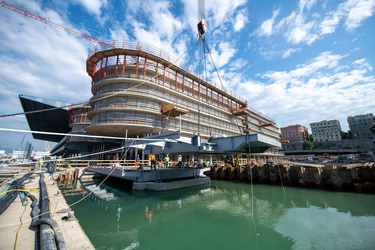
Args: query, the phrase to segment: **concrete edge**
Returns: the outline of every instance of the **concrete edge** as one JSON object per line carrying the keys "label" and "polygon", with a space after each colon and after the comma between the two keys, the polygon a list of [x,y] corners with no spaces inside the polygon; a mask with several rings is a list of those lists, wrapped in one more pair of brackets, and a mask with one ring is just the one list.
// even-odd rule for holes
{"label": "concrete edge", "polygon": [[91,242],[79,223],[77,219],[73,218],[72,220],[63,220],[62,217],[68,216],[68,212],[71,208],[67,203],[64,197],[60,191],[57,184],[54,181],[54,175],[45,175],[45,179],[47,190],[48,196],[50,200],[50,206],[51,218],[57,222],[60,227],[64,237],[65,243],[68,249],[95,249]]}

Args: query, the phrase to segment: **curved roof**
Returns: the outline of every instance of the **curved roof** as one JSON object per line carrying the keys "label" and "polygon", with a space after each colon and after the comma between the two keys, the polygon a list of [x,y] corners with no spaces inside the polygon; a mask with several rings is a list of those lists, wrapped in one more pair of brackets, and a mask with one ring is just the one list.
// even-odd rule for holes
{"label": "curved roof", "polygon": [[[27,120],[31,131],[36,131],[66,133],[70,132],[72,130],[69,126],[69,115],[67,109],[62,107],[70,105],[65,103],[36,97],[19,94],[19,98],[23,109],[27,114],[25,114]],[[54,142],[58,142],[65,136],[55,135],[51,135],[37,134],[33,133],[33,138],[43,140]],[[34,111],[38,111],[40,110],[47,110],[40,112],[31,112]]]}

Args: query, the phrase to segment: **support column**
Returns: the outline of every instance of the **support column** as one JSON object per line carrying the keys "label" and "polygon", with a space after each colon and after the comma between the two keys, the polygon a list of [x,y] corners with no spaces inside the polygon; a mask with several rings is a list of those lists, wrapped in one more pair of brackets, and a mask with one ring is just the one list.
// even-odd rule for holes
{"label": "support column", "polygon": [[175,77],[175,88],[177,91],[178,85],[177,77],[178,78],[177,72],[176,70]]}
{"label": "support column", "polygon": [[126,55],[124,55],[122,69],[121,73],[122,73],[123,76],[125,74],[126,60]]}
{"label": "support column", "polygon": [[145,60],[144,65],[144,72],[143,76],[145,77],[146,76],[147,66],[147,58],[143,59]]}
{"label": "support column", "polygon": [[184,92],[184,81],[185,75],[183,75],[182,84],[182,92]]}
{"label": "support column", "polygon": [[106,61],[104,71],[104,77],[108,76],[107,75],[108,59],[108,57],[106,57]]}
{"label": "support column", "polygon": [[137,57],[136,68],[136,75],[138,78],[138,74],[139,60],[139,56]]}
{"label": "support column", "polygon": [[117,55],[116,60],[115,73],[116,76],[118,76],[118,69],[119,55]]}

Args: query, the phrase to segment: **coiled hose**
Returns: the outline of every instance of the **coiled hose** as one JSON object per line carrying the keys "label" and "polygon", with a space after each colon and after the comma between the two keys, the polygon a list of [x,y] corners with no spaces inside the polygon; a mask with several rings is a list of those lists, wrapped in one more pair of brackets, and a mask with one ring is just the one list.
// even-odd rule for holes
{"label": "coiled hose", "polygon": [[[8,192],[4,197],[0,199],[0,215],[9,207],[18,195],[21,192],[19,191],[11,191],[13,192]],[[29,178],[31,174],[29,172],[22,177],[12,182],[11,186],[10,186],[9,190],[18,189],[23,189],[24,185],[24,181]]]}
{"label": "coiled hose", "polygon": [[[31,206],[32,210],[31,212],[32,220],[31,226],[35,227],[39,227],[40,241],[40,249],[53,249],[66,250],[66,245],[60,228],[56,221],[50,218],[49,211],[49,200],[46,185],[44,181],[44,175],[40,173],[40,179],[39,183],[40,187],[40,202],[38,206],[38,199],[33,195],[26,191],[24,191],[27,196],[32,200]],[[21,191],[13,191],[7,193],[0,201],[0,215],[6,210],[15,199],[20,192]],[[31,173],[27,173],[21,178],[12,182],[9,190],[13,190],[16,189],[20,190],[24,189],[24,181],[30,177]]]}

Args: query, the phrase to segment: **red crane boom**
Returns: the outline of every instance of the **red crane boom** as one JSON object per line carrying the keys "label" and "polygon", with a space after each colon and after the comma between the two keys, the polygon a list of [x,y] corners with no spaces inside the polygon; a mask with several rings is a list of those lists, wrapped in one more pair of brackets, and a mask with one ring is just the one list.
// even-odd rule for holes
{"label": "red crane boom", "polygon": [[112,48],[114,46],[108,43],[107,43],[95,38],[88,35],[80,32],[61,25],[51,21],[48,19],[33,13],[21,8],[8,3],[4,1],[2,1],[1,3],[0,1],[1,6],[8,9],[26,16],[43,23],[49,24],[56,27],[68,32],[72,33],[87,40],[91,41],[100,45],[104,47]]}

